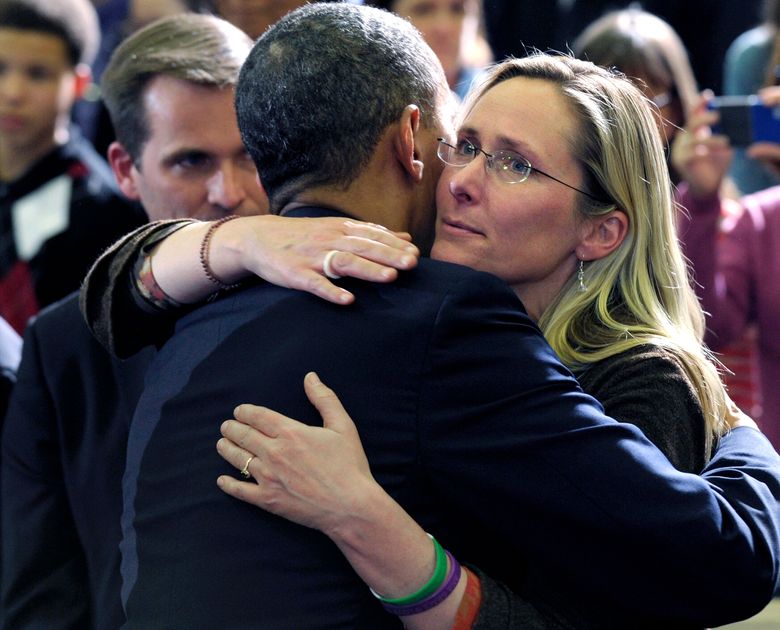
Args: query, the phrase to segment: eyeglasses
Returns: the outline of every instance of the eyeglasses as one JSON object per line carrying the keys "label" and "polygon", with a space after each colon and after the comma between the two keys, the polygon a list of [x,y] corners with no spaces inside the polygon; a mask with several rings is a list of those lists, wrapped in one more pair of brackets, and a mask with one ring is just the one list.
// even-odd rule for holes
{"label": "eyeglasses", "polygon": [[466,140],[460,140],[456,146],[447,143],[444,138],[438,138],[439,145],[437,151],[438,157],[446,164],[457,167],[463,167],[470,163],[481,153],[486,157],[486,170],[494,173],[501,179],[507,183],[513,184],[525,182],[532,172],[536,172],[553,180],[600,203],[605,203],[605,201],[587,192],[568,184],[553,176],[532,166],[526,158],[512,151],[500,150],[490,154]]}

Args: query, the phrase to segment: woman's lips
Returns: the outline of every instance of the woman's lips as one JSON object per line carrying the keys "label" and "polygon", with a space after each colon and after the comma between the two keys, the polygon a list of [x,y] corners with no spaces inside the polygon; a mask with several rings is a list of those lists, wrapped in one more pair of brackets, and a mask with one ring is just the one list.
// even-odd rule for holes
{"label": "woman's lips", "polygon": [[460,221],[447,219],[442,219],[442,227],[449,232],[456,235],[477,235],[484,236],[484,233],[465,223]]}

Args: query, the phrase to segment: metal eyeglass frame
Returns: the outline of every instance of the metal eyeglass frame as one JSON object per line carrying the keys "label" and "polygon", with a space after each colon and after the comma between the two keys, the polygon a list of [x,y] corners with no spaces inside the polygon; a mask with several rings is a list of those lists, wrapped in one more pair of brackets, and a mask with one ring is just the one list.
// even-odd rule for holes
{"label": "metal eyeglass frame", "polygon": [[[469,145],[475,151],[471,156],[461,153],[459,148],[450,144],[443,138],[437,138],[439,144],[437,148],[437,157],[446,164],[457,167],[463,167],[470,163],[481,153],[486,157],[486,171],[493,171],[504,181],[510,184],[521,183],[527,180],[532,172],[536,172],[600,203],[607,203],[606,201],[587,192],[569,184],[531,165],[529,161],[521,155],[511,151],[501,150],[491,153],[487,152],[468,141],[462,141]],[[511,169],[509,165],[512,161],[521,164],[524,170],[520,172]],[[453,161],[453,151],[456,156],[464,157],[463,161]]]}

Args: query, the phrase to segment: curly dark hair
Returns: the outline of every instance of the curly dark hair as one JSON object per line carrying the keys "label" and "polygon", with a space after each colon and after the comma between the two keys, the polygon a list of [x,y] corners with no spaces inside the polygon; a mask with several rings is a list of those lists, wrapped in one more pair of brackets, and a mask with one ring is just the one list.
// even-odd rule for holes
{"label": "curly dark hair", "polygon": [[437,101],[446,86],[443,70],[435,55],[409,23],[388,12],[364,6],[328,2],[307,5],[285,16],[259,38],[242,69],[236,92],[236,107],[239,126],[244,142],[256,165],[273,210],[277,211],[299,190],[316,185],[350,185],[368,162],[382,134],[389,125],[399,119],[404,108],[411,103],[420,106],[422,125],[430,126],[437,113]]}

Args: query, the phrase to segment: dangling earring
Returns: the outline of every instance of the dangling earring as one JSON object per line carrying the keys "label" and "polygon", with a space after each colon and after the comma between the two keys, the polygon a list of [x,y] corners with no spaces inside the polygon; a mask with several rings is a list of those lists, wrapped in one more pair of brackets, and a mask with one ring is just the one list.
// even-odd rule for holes
{"label": "dangling earring", "polygon": [[584,261],[580,258],[579,263],[578,271],[577,273],[578,289],[581,294],[587,291],[587,288],[584,282]]}

